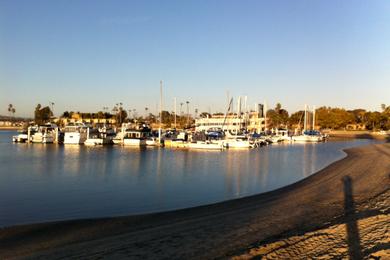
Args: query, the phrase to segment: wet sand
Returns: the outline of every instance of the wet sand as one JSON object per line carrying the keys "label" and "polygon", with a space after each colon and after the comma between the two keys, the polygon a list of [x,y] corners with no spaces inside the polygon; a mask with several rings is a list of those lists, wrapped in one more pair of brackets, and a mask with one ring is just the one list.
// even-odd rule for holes
{"label": "wet sand", "polygon": [[0,229],[0,259],[21,257],[64,258],[98,258],[102,257],[117,258],[175,258],[249,258],[253,257],[278,258],[310,257],[315,258],[351,257],[356,258],[386,255],[390,249],[389,229],[390,183],[390,144],[379,144],[345,150],[349,156],[299,182],[271,192],[216,204],[169,212],[126,217],[89,220],[79,220],[20,226]]}

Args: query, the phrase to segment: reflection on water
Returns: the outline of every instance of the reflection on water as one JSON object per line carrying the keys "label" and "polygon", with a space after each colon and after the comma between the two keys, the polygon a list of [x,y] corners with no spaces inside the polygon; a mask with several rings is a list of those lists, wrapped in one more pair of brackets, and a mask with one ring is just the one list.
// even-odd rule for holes
{"label": "reflection on water", "polygon": [[103,147],[93,147],[74,145],[66,145],[14,144],[10,142],[13,132],[0,132],[0,226],[65,219],[111,216],[159,211],[196,206],[241,197],[272,190],[290,184],[310,175],[332,162],[344,156],[342,148],[371,143],[367,140],[360,140],[314,144],[287,144],[264,147],[252,150],[201,151],[175,150],[156,148],[135,148],[115,146]]}

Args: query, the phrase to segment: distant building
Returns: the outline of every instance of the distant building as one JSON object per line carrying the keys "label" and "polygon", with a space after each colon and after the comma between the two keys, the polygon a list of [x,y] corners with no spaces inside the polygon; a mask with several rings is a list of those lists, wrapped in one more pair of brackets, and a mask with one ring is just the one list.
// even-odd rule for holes
{"label": "distant building", "polygon": [[85,118],[87,117],[82,117],[82,115],[78,113],[73,113],[71,116],[71,118],[67,118],[61,117],[59,120],[61,123],[65,125],[69,123],[74,123],[78,122],[96,124],[116,124],[116,119],[114,118],[89,118],[91,117]]}
{"label": "distant building", "polygon": [[215,130],[219,129],[225,131],[236,132],[237,130],[246,129],[252,132],[260,133],[265,131],[265,121],[262,113],[256,112],[251,112],[247,113],[242,113],[239,117],[237,114],[221,115],[213,115],[207,118],[203,118],[195,119],[195,131],[204,131]]}
{"label": "distant building", "polygon": [[346,130],[366,130],[366,125],[364,124],[350,124],[346,125]]}
{"label": "distant building", "polygon": [[12,122],[10,121],[0,121],[0,126],[12,126]]}

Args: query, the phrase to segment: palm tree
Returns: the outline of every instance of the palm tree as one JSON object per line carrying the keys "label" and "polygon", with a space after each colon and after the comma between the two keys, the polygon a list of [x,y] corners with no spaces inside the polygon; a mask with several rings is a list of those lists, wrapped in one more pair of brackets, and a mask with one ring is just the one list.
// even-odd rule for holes
{"label": "palm tree", "polygon": [[11,113],[13,118],[16,111],[15,107],[11,104],[10,103],[8,107],[8,111],[10,115],[11,118]]}
{"label": "palm tree", "polygon": [[115,120],[117,120],[117,116],[118,108],[117,106],[114,106],[112,110],[112,111],[115,116]]}
{"label": "palm tree", "polygon": [[180,113],[181,117],[183,112],[182,111],[182,107],[184,103],[181,102],[180,105]]}
{"label": "palm tree", "polygon": [[8,110],[10,117],[12,112],[13,107],[12,103],[11,105],[10,103],[8,106]]}
{"label": "palm tree", "polygon": [[145,107],[145,120],[147,116],[148,107]]}
{"label": "palm tree", "polygon": [[54,117],[54,107],[55,103],[50,101],[49,103],[51,107],[51,112]]}

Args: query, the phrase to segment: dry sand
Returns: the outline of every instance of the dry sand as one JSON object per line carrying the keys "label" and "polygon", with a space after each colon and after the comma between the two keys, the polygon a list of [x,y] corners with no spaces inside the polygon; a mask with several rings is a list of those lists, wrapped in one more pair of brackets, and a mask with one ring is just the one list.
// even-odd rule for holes
{"label": "dry sand", "polygon": [[24,257],[59,258],[164,258],[168,259],[207,258],[243,258],[262,257],[270,259],[275,258],[323,258],[350,258],[389,257],[390,243],[389,239],[390,173],[390,144],[381,144],[348,149],[348,156],[313,175],[297,183],[272,192],[211,205],[170,212],[127,217],[90,220],[80,220],[12,227],[0,230],[0,259]]}
{"label": "dry sand", "polygon": [[326,132],[328,133],[331,138],[339,138],[343,139],[348,138],[369,139],[373,139],[384,140],[390,141],[390,134],[380,134],[379,132],[375,132],[366,130],[361,131],[357,130],[334,130]]}

